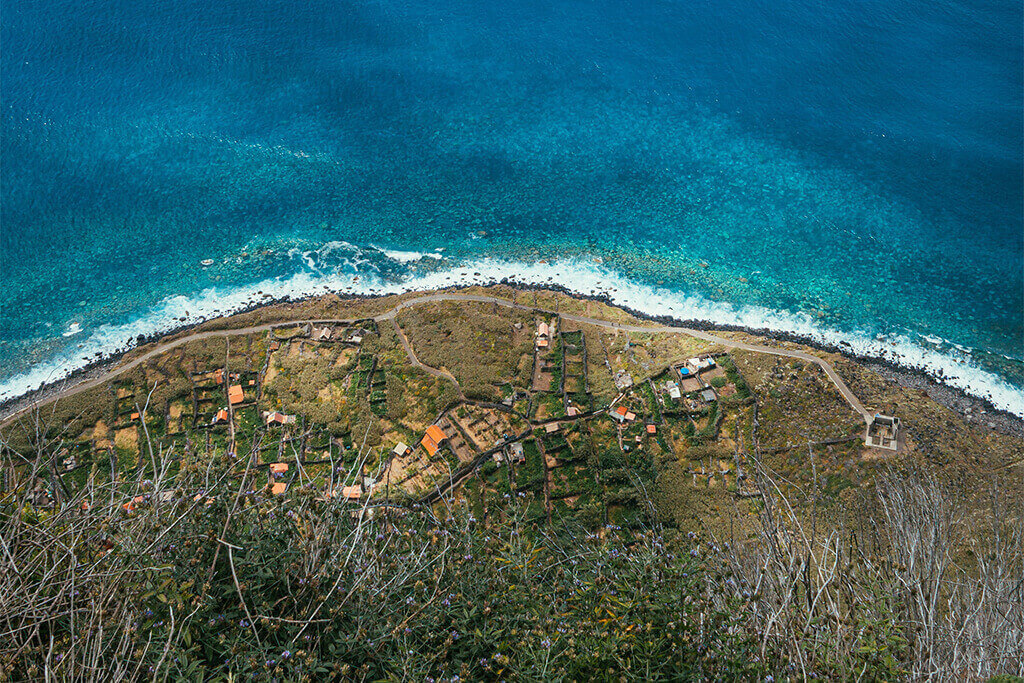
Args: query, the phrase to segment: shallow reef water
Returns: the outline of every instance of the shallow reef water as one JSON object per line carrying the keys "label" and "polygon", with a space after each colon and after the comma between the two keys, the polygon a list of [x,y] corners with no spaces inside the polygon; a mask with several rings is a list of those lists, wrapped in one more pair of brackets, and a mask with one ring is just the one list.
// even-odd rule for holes
{"label": "shallow reef water", "polygon": [[1024,413],[1024,228],[1022,222],[1020,3],[832,3],[782,2],[614,3],[326,2],[127,3],[122,0],[42,3],[12,0],[0,25],[3,107],[0,117],[1,398],[10,397],[131,340],[190,319],[227,312],[268,291],[298,295],[338,288],[367,292],[451,284],[478,277],[545,281],[644,302],[649,311],[797,331],[859,345],[872,354],[897,349],[905,362],[958,374],[957,385]]}

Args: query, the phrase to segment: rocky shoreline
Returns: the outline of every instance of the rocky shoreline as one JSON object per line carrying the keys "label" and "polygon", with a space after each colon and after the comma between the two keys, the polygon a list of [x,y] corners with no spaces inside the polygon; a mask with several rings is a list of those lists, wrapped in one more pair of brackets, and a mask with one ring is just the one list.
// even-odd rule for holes
{"label": "rocky shoreline", "polygon": [[[800,335],[768,329],[720,324],[705,320],[682,320],[669,316],[651,315],[614,302],[607,294],[588,295],[575,292],[566,287],[551,283],[543,285],[518,282],[510,278],[476,286],[506,285],[520,291],[553,291],[575,299],[598,302],[623,311],[639,319],[670,326],[685,327],[710,332],[739,332],[770,340],[799,344],[821,351],[838,354],[867,368],[902,387],[925,391],[931,399],[962,416],[967,422],[978,428],[987,429],[1024,439],[1024,418],[999,409],[985,399],[973,396],[955,387],[948,386],[922,370],[902,366],[887,359],[862,356],[840,346],[828,344]],[[72,372],[66,377],[0,403],[0,422],[5,422],[35,405],[45,403],[61,394],[66,388],[101,376],[116,366],[127,354],[143,345],[168,340],[216,320],[222,320],[287,303],[309,302],[326,294],[317,294],[299,298],[285,297],[259,301],[227,315],[186,324],[146,337],[140,335],[134,346],[112,352]],[[369,300],[422,292],[411,289],[395,294],[363,294],[327,292],[348,300]],[[434,290],[440,292],[456,292],[466,288],[461,286]]]}
{"label": "rocky shoreline", "polygon": [[821,351],[840,355],[869,369],[902,387],[925,391],[931,399],[963,417],[967,422],[977,427],[991,429],[1024,440],[1024,418],[998,408],[986,399],[971,395],[958,388],[947,385],[922,370],[906,367],[887,359],[860,355],[840,346],[823,343],[810,337],[768,329],[715,323],[707,320],[682,320],[669,316],[655,316],[615,303],[606,295],[582,295],[559,285],[552,284],[541,286],[504,280],[500,283],[524,290],[543,290],[556,291],[576,299],[596,301],[624,311],[637,318],[669,326],[680,326],[710,332],[740,332],[764,339],[798,344]]}

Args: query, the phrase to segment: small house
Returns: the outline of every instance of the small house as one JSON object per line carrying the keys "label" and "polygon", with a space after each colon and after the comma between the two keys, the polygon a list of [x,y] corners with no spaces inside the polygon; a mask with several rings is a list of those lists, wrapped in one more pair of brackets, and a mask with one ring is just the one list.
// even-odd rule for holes
{"label": "small house", "polygon": [[448,438],[438,425],[430,425],[421,441],[421,445],[425,448],[430,456],[434,456],[444,441]]}
{"label": "small house", "polygon": [[312,331],[311,338],[314,341],[330,341],[333,331],[331,327],[325,326],[323,327],[314,327]]}
{"label": "small house", "polygon": [[688,360],[688,365],[694,370],[698,372],[702,370],[709,369],[715,366],[715,362],[713,358],[709,357],[695,357]]}
{"label": "small house", "polygon": [[439,426],[435,425],[430,425],[426,431],[426,435],[428,436],[439,445],[448,438],[447,436]]}
{"label": "small house", "polygon": [[140,496],[135,496],[132,500],[122,505],[123,509],[129,512],[133,511],[146,500],[144,496],[138,495]]}
{"label": "small house", "polygon": [[556,433],[560,430],[560,426],[558,422],[553,422],[545,425],[545,432],[549,434]]}
{"label": "small house", "polygon": [[549,346],[550,328],[546,322],[541,322],[538,326],[536,336],[536,344],[537,348],[546,348]]}
{"label": "small house", "polygon": [[707,388],[702,391],[700,395],[703,400],[708,403],[714,402],[717,398],[712,388]]}
{"label": "small house", "polygon": [[271,487],[271,495],[281,495],[285,493],[289,484],[282,482],[276,482]]}
{"label": "small house", "polygon": [[268,426],[290,424],[295,422],[295,417],[287,415],[277,411],[266,414],[266,423]]}
{"label": "small house", "polygon": [[525,463],[525,453],[524,448],[522,442],[515,442],[511,444],[511,452],[512,458],[515,462],[520,463]]}
{"label": "small house", "polygon": [[898,450],[899,431],[901,424],[898,417],[875,414],[869,422],[865,436],[866,446],[881,448],[894,451]]}
{"label": "small house", "polygon": [[625,371],[618,371],[614,377],[614,383],[617,389],[621,391],[627,389],[632,386],[634,382],[633,379],[629,373]]}
{"label": "small house", "polygon": [[651,435],[655,435],[657,431],[657,429],[656,425],[652,424],[647,424],[646,427],[646,432]]}
{"label": "small house", "polygon": [[228,395],[229,403],[233,405],[241,404],[244,400],[244,394],[242,386],[236,384],[229,387]]}
{"label": "small house", "polygon": [[629,411],[625,406],[619,406],[610,412],[610,416],[614,419],[620,423],[624,422],[626,420],[626,416]]}
{"label": "small house", "polygon": [[222,408],[217,412],[212,421],[211,424],[223,424],[229,422],[229,416],[228,412],[226,408]]}
{"label": "small house", "polygon": [[403,442],[400,442],[393,448],[392,453],[397,457],[402,457],[407,453],[409,449],[407,445]]}

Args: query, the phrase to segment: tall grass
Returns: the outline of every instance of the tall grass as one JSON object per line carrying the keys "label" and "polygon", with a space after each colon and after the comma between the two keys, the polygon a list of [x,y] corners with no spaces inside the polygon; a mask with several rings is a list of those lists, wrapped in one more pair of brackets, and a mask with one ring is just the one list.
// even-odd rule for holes
{"label": "tall grass", "polygon": [[459,503],[446,499],[433,506],[350,505],[325,496],[306,481],[281,498],[254,488],[250,454],[236,460],[224,455],[199,460],[153,446],[149,465],[130,481],[104,482],[95,477],[81,491],[44,510],[34,506],[32,478],[52,466],[59,444],[39,441],[31,452],[4,448],[4,468],[18,470],[0,501],[0,531],[4,569],[0,583],[0,670],[6,678],[39,680],[190,679],[220,680],[245,676],[260,679],[424,680],[487,679],[512,680],[669,680],[759,676],[768,666],[741,628],[739,605],[723,607],[706,600],[700,563],[666,541],[659,528],[639,533],[567,525],[539,528],[526,522],[526,503],[511,495],[488,514],[500,520],[485,528]]}
{"label": "tall grass", "polygon": [[760,634],[761,650],[778,652],[794,676],[852,680],[895,679],[957,681],[986,679],[997,674],[1024,675],[1024,494],[1003,489],[998,479],[991,479],[988,509],[972,509],[965,493],[919,472],[887,471],[875,485],[878,514],[863,513],[864,523],[856,529],[824,525],[813,506],[809,513],[795,511],[776,478],[757,462],[753,472],[764,503],[758,515],[757,535],[753,540],[718,539],[711,554],[720,565],[726,597],[750,598],[747,627]]}
{"label": "tall grass", "polygon": [[[325,495],[300,474],[285,496],[274,496],[254,482],[259,442],[249,454],[191,454],[143,435],[140,468],[115,480],[94,475],[79,491],[64,491],[57,472],[63,442],[38,419],[0,448],[4,480],[0,506],[0,678],[15,680],[255,679],[302,680],[750,680],[762,677],[843,680],[981,680],[999,673],[1024,675],[1024,541],[1021,492],[1005,490],[993,479],[985,510],[970,506],[960,492],[921,474],[889,472],[876,485],[877,504],[856,529],[824,524],[813,505],[796,510],[777,481],[755,458],[751,468],[762,496],[755,538],[681,539],[652,520],[640,531],[562,523],[543,527],[528,523],[526,503],[512,493],[488,505],[486,526],[456,497],[429,506],[346,503]],[[36,485],[49,480],[55,504],[40,506]],[[335,471],[335,482],[348,481],[356,472]],[[642,486],[637,496],[651,504]]]}

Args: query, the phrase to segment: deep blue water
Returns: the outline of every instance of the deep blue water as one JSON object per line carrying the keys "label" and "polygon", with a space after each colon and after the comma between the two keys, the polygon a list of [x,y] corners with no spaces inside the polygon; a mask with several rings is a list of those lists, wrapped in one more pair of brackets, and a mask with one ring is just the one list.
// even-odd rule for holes
{"label": "deep blue water", "polygon": [[[707,311],[709,317],[817,327],[833,335],[931,353],[931,367],[974,367],[960,381],[1024,410],[1024,296],[1022,10],[1020,2],[737,2],[352,2],[6,1],[0,15],[0,315],[0,394],[11,394],[137,332],[166,326],[172,311],[209,312],[276,278],[292,291],[360,276],[356,289],[408,280],[421,287],[462,264],[479,273],[483,256],[501,260],[490,272],[521,276],[543,260],[555,280],[587,292],[603,274],[679,296],[674,312]],[[442,252],[444,259],[389,258],[369,245],[406,252]],[[64,338],[71,322],[84,331]]]}

